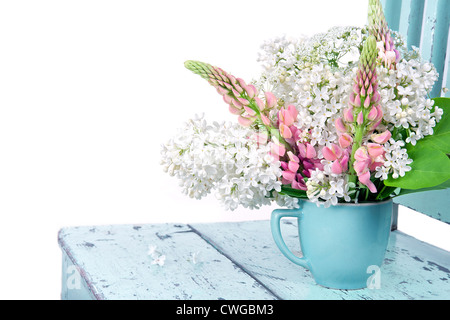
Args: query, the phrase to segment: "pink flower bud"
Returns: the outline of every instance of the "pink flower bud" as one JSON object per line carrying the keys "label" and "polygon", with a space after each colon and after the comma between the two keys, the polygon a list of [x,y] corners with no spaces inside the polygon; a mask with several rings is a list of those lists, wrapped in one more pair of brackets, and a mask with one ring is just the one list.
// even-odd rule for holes
{"label": "pink flower bud", "polygon": [[281,136],[285,139],[291,139],[292,137],[292,133],[288,126],[282,123],[280,125],[280,132]]}
{"label": "pink flower bud", "polygon": [[247,85],[244,89],[247,93],[247,94],[251,100],[252,99],[258,94],[258,92],[255,86],[253,85]]}
{"label": "pink flower bud", "polygon": [[384,115],[383,111],[381,107],[381,105],[377,105],[377,116],[376,120],[379,121],[381,121],[383,119],[383,115]]}
{"label": "pink flower bud", "polygon": [[347,131],[347,129],[344,124],[342,118],[338,118],[335,122],[336,129],[340,132],[342,133],[346,133]]}
{"label": "pink flower bud", "polygon": [[383,133],[379,134],[375,134],[371,136],[372,141],[376,142],[375,143],[383,145],[384,144],[390,140],[392,136],[391,132],[388,130]]}
{"label": "pink flower bud", "polygon": [[241,95],[237,90],[233,89],[232,88],[232,92],[234,96],[236,99],[241,97]]}
{"label": "pink flower bud", "polygon": [[293,115],[288,111],[283,108],[279,111],[278,115],[280,122],[281,122],[290,127],[291,126],[294,124],[295,120],[293,117]]}
{"label": "pink flower bud", "polygon": [[308,143],[304,144],[300,143],[298,144],[299,152],[301,157],[307,159],[312,159],[316,157],[317,155],[317,153],[315,149],[311,144]]}
{"label": "pink flower bud", "polygon": [[290,171],[294,173],[297,173],[300,167],[299,163],[297,162],[290,161],[288,165],[289,172]]}
{"label": "pink flower bud", "polygon": [[217,87],[216,89],[219,94],[223,96],[224,95],[228,95],[228,90],[225,90],[227,89],[221,87]]}
{"label": "pink flower bud", "polygon": [[358,175],[359,180],[362,184],[366,185],[372,193],[376,193],[377,192],[377,188],[376,187],[370,179],[370,175],[371,176],[369,171],[367,171],[367,172],[359,176]]}
{"label": "pink flower bud", "polygon": [[241,125],[245,127],[249,127],[254,123],[255,119],[248,118],[241,116],[239,116],[238,121]]}
{"label": "pink flower bud", "polygon": [[265,109],[265,105],[263,101],[260,98],[256,97],[254,98],[257,105],[259,109],[259,110],[263,111]]}
{"label": "pink flower bud", "polygon": [[381,100],[381,96],[379,92],[377,91],[375,91],[372,97],[372,101],[373,103],[377,103]]}
{"label": "pink flower bud", "polygon": [[348,148],[353,142],[353,138],[348,134],[346,133],[342,135],[339,140],[340,147],[344,149]]}
{"label": "pink flower bud", "polygon": [[303,180],[299,180],[298,182],[294,180],[291,185],[293,189],[307,191],[308,189],[306,185]]}
{"label": "pink flower bud", "polygon": [[238,101],[245,106],[248,106],[250,103],[247,99],[241,98],[237,98]]}
{"label": "pink flower bud", "polygon": [[369,163],[364,161],[355,161],[353,165],[353,166],[355,170],[358,175],[363,174],[363,173],[368,171],[368,167]]}
{"label": "pink flower bud", "polygon": [[358,149],[355,154],[355,159],[360,162],[371,162],[371,159],[368,153],[366,148],[364,147],[362,147]]}
{"label": "pink flower bud", "polygon": [[296,173],[294,172],[288,171],[284,171],[282,174],[284,179],[289,182],[290,182],[294,181],[296,177]]}
{"label": "pink flower bud", "polygon": [[344,120],[349,123],[353,123],[354,121],[353,108],[351,107],[344,110]]}
{"label": "pink flower bud", "polygon": [[249,116],[254,117],[256,114],[256,112],[252,109],[250,107],[244,106],[244,108],[246,112]]}
{"label": "pink flower bud", "polygon": [[271,109],[275,107],[277,104],[278,103],[276,98],[274,94],[270,92],[266,92],[265,94],[266,104],[267,108]]}
{"label": "pink flower bud", "polygon": [[307,150],[306,151],[306,158],[308,159],[312,159],[316,157],[317,155],[317,153],[315,149],[311,144],[307,143],[306,146]]}
{"label": "pink flower bud", "polygon": [[358,125],[362,125],[364,122],[364,116],[362,111],[361,111],[358,116],[357,119],[357,123]]}
{"label": "pink flower bud", "polygon": [[292,152],[290,151],[288,152],[287,153],[287,154],[290,160],[291,161],[299,163],[300,162],[299,158]]}
{"label": "pink flower bud", "polygon": [[294,123],[297,118],[299,113],[295,106],[293,105],[289,105],[287,111],[288,109],[288,111],[294,120]]}
{"label": "pink flower bud", "polygon": [[367,145],[367,149],[369,154],[372,159],[376,159],[377,158],[385,153],[383,146],[378,144],[370,143]]}
{"label": "pink flower bud", "polygon": [[364,108],[366,108],[366,109],[370,106],[371,100],[370,96],[368,95],[365,100],[364,103]]}
{"label": "pink flower bud", "polygon": [[344,155],[340,161],[341,166],[343,169],[343,171],[347,171],[348,170],[348,166],[349,160],[350,160],[348,155]]}
{"label": "pink flower bud", "polygon": [[366,91],[364,87],[362,88],[361,89],[360,96],[363,97],[367,96],[366,95]]}
{"label": "pink flower bud", "polygon": [[262,114],[261,115],[261,119],[264,125],[269,126],[271,126],[271,122],[269,118]]}
{"label": "pink flower bud", "polygon": [[332,144],[331,148],[325,147],[322,150],[323,155],[326,160],[330,161],[334,161],[341,158],[343,154],[343,153],[342,149],[338,146],[334,144]]}
{"label": "pink flower bud", "polygon": [[237,79],[236,79],[239,84],[240,88],[241,86],[242,91],[237,90],[241,93],[243,92],[243,87],[244,89],[247,85],[243,79],[239,78]]}
{"label": "pink flower bud", "polygon": [[376,107],[372,107],[372,108],[367,117],[368,120],[373,121],[377,119],[378,113],[378,112]]}
{"label": "pink flower bud", "polygon": [[230,104],[232,103],[233,97],[232,97],[229,95],[223,95],[223,101],[224,99],[225,103]]}
{"label": "pink flower bud", "polygon": [[332,173],[337,175],[342,174],[344,170],[341,165],[339,161],[337,160],[333,162],[331,168]]}
{"label": "pink flower bud", "polygon": [[361,106],[361,98],[359,94],[358,93],[355,97],[354,103],[353,105],[358,108],[362,107]]}
{"label": "pink flower bud", "polygon": [[230,105],[229,107],[229,111],[234,115],[240,115],[242,114],[242,110],[240,109],[235,108],[233,105]]}
{"label": "pink flower bud", "polygon": [[238,101],[234,99],[232,99],[230,105],[237,109],[240,109],[242,112],[242,108],[245,107]]}

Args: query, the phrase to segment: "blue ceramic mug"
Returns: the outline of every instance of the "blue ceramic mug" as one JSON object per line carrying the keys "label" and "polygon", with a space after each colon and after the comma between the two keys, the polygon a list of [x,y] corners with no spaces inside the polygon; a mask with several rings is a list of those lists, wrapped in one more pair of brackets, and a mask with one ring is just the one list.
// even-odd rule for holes
{"label": "blue ceramic mug", "polygon": [[[373,271],[377,268],[381,268],[387,247],[391,229],[393,206],[393,201],[357,204],[340,204],[327,208],[322,205],[318,207],[316,203],[300,200],[300,208],[292,210],[276,210],[272,213],[271,224],[272,233],[276,244],[282,253],[292,262],[310,270],[316,282],[325,287],[337,289],[359,289],[366,288]],[[298,218],[298,231],[303,257],[298,257],[292,253],[283,240],[280,228],[281,218]]]}

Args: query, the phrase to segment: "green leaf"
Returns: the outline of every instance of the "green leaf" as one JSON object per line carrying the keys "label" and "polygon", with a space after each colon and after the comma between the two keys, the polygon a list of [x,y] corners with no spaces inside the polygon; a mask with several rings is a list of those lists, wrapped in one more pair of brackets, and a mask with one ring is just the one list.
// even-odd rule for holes
{"label": "green leaf", "polygon": [[433,135],[428,136],[418,142],[421,147],[427,147],[437,149],[443,152],[443,153],[450,154],[450,98],[434,98],[435,105],[444,110],[444,113],[440,121],[434,129]]}
{"label": "green leaf", "polygon": [[306,191],[299,190],[283,185],[282,187],[282,191],[279,193],[282,195],[291,196],[289,197],[298,198],[306,199],[308,198],[306,192]]}
{"label": "green leaf", "polygon": [[385,185],[392,187],[396,187],[404,189],[415,190],[434,187],[442,184],[450,179],[450,160],[445,153],[439,150],[427,147],[419,146],[419,143],[417,146],[408,151],[408,155],[414,162],[410,165],[412,170],[403,177],[396,179],[390,178],[384,181]]}

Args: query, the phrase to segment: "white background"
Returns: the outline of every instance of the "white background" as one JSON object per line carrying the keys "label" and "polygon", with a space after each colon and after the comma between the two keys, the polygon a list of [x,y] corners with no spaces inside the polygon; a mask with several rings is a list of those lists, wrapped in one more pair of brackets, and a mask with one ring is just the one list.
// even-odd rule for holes
{"label": "white background", "polygon": [[[350,25],[361,26],[366,22],[367,2],[362,0],[269,1],[265,0],[189,1],[101,1],[95,0],[59,1],[0,1],[0,299],[60,299],[61,255],[57,242],[57,232],[61,227],[82,225],[159,223],[166,222],[205,222],[268,219],[272,207],[256,212],[241,210],[232,213],[224,211],[213,197],[200,201],[192,200],[182,195],[176,180],[163,173],[160,165],[159,146],[171,137],[183,122],[197,113],[205,112],[206,118],[212,120],[235,120],[213,88],[183,67],[184,60],[193,59],[209,62],[249,81],[259,76],[260,68],[256,60],[260,44],[266,39],[283,34],[294,36],[322,32],[335,25]],[[427,228],[429,221],[415,220],[413,212],[404,212],[409,217],[400,220],[400,228],[410,226],[424,232],[423,237],[437,234],[436,230],[441,227],[448,235],[448,229],[440,225]],[[448,237],[442,236],[435,241],[449,245]]]}

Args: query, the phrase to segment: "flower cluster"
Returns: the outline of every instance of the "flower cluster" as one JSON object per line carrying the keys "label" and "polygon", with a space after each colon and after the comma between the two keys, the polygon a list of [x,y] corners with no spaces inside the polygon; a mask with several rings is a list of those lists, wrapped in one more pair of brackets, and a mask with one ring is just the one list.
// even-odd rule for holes
{"label": "flower cluster", "polygon": [[428,95],[439,76],[431,63],[422,61],[416,49],[408,50],[402,37],[389,29],[379,0],[369,0],[369,24],[366,28],[336,27],[310,38],[304,37],[297,39],[282,37],[264,42],[258,59],[264,68],[259,80],[249,83],[207,63],[188,60],[184,66],[209,82],[222,97],[232,114],[237,116],[239,125],[219,124],[208,125],[203,119],[190,120],[176,138],[163,146],[163,164],[169,173],[178,177],[186,194],[199,199],[215,190],[217,197],[228,209],[235,210],[239,205],[254,209],[275,201],[281,205],[295,207],[298,197],[329,206],[344,202],[379,201],[393,196],[396,189],[394,180],[400,180],[412,171],[413,160],[407,152],[427,136],[433,135],[436,126],[443,117],[443,111]]}
{"label": "flower cluster", "polygon": [[296,205],[293,199],[279,194],[282,184],[280,180],[282,173],[280,165],[270,154],[270,146],[253,131],[237,124],[214,122],[211,126],[200,116],[187,122],[175,137],[162,146],[162,163],[165,171],[179,179],[184,193],[193,198],[200,199],[213,192],[217,198],[224,204],[227,209],[234,210],[240,205],[252,209],[257,209],[274,201],[283,206],[293,207]]}

